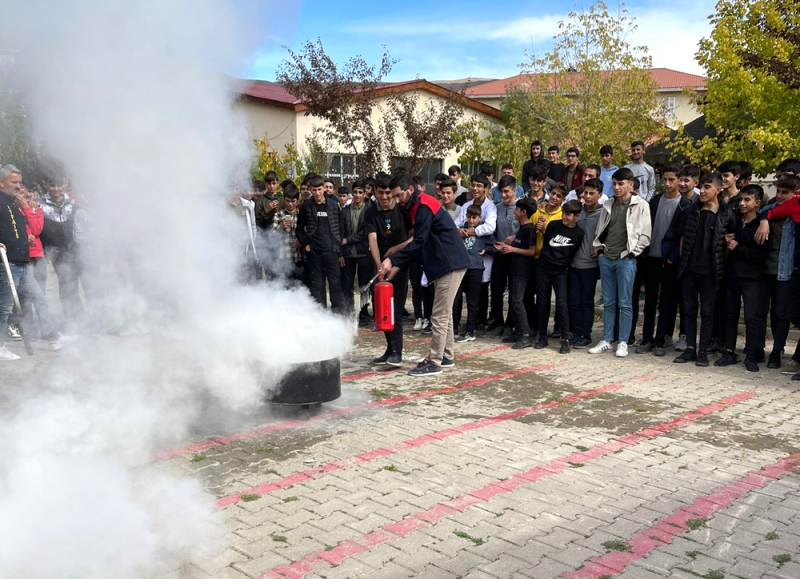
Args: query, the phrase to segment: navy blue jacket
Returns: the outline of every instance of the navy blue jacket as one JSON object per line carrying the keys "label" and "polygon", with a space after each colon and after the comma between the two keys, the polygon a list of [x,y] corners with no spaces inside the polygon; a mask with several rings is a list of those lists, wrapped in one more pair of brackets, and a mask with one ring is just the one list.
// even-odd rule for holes
{"label": "navy blue jacket", "polygon": [[472,262],[453,219],[442,205],[433,197],[415,190],[404,209],[409,213],[414,231],[413,241],[404,248],[390,257],[391,263],[402,269],[408,266],[415,258],[420,257],[424,271],[429,281],[433,281],[452,271],[469,268]]}

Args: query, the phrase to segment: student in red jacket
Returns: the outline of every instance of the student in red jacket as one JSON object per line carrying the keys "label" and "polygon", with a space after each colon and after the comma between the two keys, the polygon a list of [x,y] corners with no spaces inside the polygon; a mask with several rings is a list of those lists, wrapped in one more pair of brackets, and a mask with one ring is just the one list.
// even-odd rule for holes
{"label": "student in red jacket", "polygon": [[560,179],[561,183],[565,184],[567,191],[572,191],[582,184],[582,178],[584,167],[580,165],[579,161],[580,151],[575,147],[570,147],[566,153],[567,166],[565,168]]}

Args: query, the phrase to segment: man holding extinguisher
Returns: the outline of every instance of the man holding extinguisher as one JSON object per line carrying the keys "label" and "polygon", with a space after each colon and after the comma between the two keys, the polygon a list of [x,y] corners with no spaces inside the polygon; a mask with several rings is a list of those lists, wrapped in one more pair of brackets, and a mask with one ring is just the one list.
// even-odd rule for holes
{"label": "man holding extinguisher", "polygon": [[415,258],[420,255],[429,282],[434,283],[435,295],[431,317],[431,324],[433,332],[429,355],[408,373],[413,376],[427,376],[440,374],[443,367],[454,367],[454,333],[452,315],[453,303],[462,279],[471,261],[454,221],[446,210],[435,198],[417,190],[407,174],[397,174],[389,183],[392,196],[397,204],[408,214],[413,232],[413,238],[402,248],[385,258],[378,268],[378,275],[391,280]]}
{"label": "man holding extinguisher", "polygon": [[[381,262],[409,243],[411,227],[408,215],[400,209],[393,199],[388,179],[380,179],[375,184],[374,193],[377,203],[370,204],[364,211],[363,221],[369,245],[370,254],[377,268],[381,267]],[[393,287],[393,298],[394,326],[393,330],[384,332],[387,343],[387,348],[384,354],[374,360],[373,364],[399,367],[402,362],[403,341],[402,312],[407,297],[408,279],[408,268],[403,266],[390,280]],[[379,313],[375,310],[376,323]]]}

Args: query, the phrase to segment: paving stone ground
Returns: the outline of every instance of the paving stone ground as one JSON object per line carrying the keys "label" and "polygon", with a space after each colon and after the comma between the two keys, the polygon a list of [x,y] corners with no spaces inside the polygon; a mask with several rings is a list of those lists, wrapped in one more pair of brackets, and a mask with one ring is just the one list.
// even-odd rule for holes
{"label": "paving stone ground", "polygon": [[[149,467],[197,479],[217,501],[226,527],[225,545],[215,557],[182,565],[169,578],[392,578],[399,577],[495,579],[605,578],[800,578],[800,440],[800,384],[772,369],[748,374],[741,365],[725,368],[672,364],[673,357],[592,355],[583,350],[560,356],[555,339],[547,349],[511,350],[488,336],[457,346],[456,368],[434,378],[412,378],[403,371],[378,371],[368,363],[385,349],[382,334],[363,334],[343,364],[343,398],[317,409],[268,409],[237,422],[229,417],[204,424],[184,447],[168,450]],[[404,370],[427,353],[427,340],[408,326]]]}

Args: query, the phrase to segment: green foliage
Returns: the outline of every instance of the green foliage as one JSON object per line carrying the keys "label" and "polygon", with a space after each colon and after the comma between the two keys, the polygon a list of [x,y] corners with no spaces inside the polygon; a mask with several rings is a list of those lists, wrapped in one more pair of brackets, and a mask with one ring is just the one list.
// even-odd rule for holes
{"label": "green foliage", "polygon": [[258,500],[261,498],[261,495],[255,494],[242,494],[240,499],[244,502],[250,502]]}
{"label": "green foliage", "polygon": [[686,522],[687,527],[691,530],[696,530],[701,528],[705,526],[708,520],[707,518],[703,517],[688,519]]}
{"label": "green foliage", "polygon": [[716,6],[716,12],[710,19],[713,27],[710,37],[702,39],[696,58],[705,70],[708,78],[707,92],[698,102],[698,108],[705,116],[706,124],[716,129],[717,135],[697,141],[680,134],[669,147],[699,165],[710,168],[727,159],[744,159],[752,164],[756,173],[763,176],[771,172],[783,158],[800,156],[800,38],[800,13],[794,0],[755,0],[747,2],[736,0],[720,0]]}

